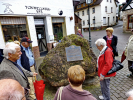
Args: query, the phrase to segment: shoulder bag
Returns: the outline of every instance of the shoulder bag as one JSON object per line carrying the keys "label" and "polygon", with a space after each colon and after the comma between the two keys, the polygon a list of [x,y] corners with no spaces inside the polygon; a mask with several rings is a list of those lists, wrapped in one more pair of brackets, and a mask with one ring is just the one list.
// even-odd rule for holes
{"label": "shoulder bag", "polygon": [[[112,66],[112,68],[108,71],[107,75],[111,74],[118,71],[124,67],[120,61],[114,59]],[[107,47],[104,52],[104,61],[105,59],[105,51],[106,51],[108,47]]]}
{"label": "shoulder bag", "polygon": [[60,87],[57,98],[57,100],[61,100],[62,91],[64,87],[62,87],[64,86]]}

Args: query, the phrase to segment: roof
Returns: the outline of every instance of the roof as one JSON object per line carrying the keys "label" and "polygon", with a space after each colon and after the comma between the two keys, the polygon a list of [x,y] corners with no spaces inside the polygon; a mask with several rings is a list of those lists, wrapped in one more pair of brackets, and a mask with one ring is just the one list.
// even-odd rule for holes
{"label": "roof", "polygon": [[[91,6],[99,5],[103,0],[95,0],[95,1]],[[78,4],[86,3],[86,0],[80,0],[80,3]]]}
{"label": "roof", "polygon": [[[125,11],[126,7],[132,2],[132,0],[128,0],[127,4],[125,4],[122,10],[123,11]],[[132,6],[131,9],[133,9]]]}
{"label": "roof", "polygon": [[74,15],[80,19],[81,21],[82,19],[74,13]]}

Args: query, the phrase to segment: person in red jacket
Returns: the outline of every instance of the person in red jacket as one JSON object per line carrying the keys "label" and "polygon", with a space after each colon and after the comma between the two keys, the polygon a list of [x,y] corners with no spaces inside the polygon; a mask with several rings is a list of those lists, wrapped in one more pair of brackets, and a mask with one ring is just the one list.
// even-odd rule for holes
{"label": "person in red jacket", "polygon": [[98,73],[99,79],[100,77],[100,82],[102,94],[104,96],[99,96],[100,99],[109,100],[110,100],[110,91],[109,87],[110,83],[110,77],[114,77],[116,74],[116,72],[111,74],[107,75],[108,71],[112,68],[113,58],[113,53],[111,49],[106,46],[106,41],[103,39],[97,39],[95,43],[97,47],[100,52],[100,53],[97,60]]}

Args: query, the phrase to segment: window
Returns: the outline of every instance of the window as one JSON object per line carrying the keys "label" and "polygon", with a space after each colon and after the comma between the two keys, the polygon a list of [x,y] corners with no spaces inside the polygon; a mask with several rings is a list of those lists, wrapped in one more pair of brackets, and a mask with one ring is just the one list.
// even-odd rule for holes
{"label": "window", "polygon": [[79,17],[79,12],[77,14]]}
{"label": "window", "polygon": [[129,22],[128,20],[128,29],[133,29],[133,15],[129,15],[128,18]]}
{"label": "window", "polygon": [[92,12],[95,13],[95,8],[92,8]]}
{"label": "window", "polygon": [[107,1],[108,3],[108,0]]}
{"label": "window", "polygon": [[83,3],[83,6],[85,6],[85,3]]}
{"label": "window", "polygon": [[103,25],[106,25],[106,17],[103,17]]}
{"label": "window", "polygon": [[113,13],[113,7],[111,7],[111,13]]}
{"label": "window", "polygon": [[88,8],[87,10],[87,16],[88,14]]}
{"label": "window", "polygon": [[26,25],[27,27],[26,22],[26,18],[24,17],[0,17],[0,21],[1,23],[4,36],[5,42],[9,42],[17,40],[19,41],[22,37],[29,36],[27,34],[27,30]]}
{"label": "window", "polygon": [[113,21],[115,21],[115,18],[113,16]]}
{"label": "window", "polygon": [[82,11],[82,16],[84,16],[84,11]]}
{"label": "window", "polygon": [[107,6],[105,6],[105,12],[107,12]]}
{"label": "window", "polygon": [[112,3],[112,0],[110,0],[110,3]]}
{"label": "window", "polygon": [[77,8],[80,8],[81,6],[82,5],[78,5]]}
{"label": "window", "polygon": [[83,21],[83,27],[85,25],[85,21]]}
{"label": "window", "polygon": [[87,26],[89,24],[89,20],[87,20]]}

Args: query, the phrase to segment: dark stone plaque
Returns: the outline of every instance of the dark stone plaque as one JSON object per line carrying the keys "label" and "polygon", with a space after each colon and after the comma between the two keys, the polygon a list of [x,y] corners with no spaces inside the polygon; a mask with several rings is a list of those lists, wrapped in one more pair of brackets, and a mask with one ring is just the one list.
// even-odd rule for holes
{"label": "dark stone plaque", "polygon": [[67,59],[68,63],[70,61],[74,61],[83,60],[82,52],[81,51],[81,47],[80,46],[76,46],[72,45],[73,46],[67,47],[65,48],[66,52]]}

